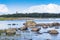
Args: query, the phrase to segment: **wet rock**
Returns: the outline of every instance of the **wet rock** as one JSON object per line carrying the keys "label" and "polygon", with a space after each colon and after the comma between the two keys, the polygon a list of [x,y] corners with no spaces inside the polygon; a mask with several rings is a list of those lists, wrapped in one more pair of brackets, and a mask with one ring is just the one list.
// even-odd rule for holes
{"label": "wet rock", "polygon": [[52,23],[53,26],[60,26],[60,23]]}
{"label": "wet rock", "polygon": [[3,33],[5,33],[5,30],[0,30],[0,35]]}
{"label": "wet rock", "polygon": [[49,30],[48,32],[51,34],[58,34],[58,31],[56,30]]}
{"label": "wet rock", "polygon": [[31,40],[33,39],[28,39]]}
{"label": "wet rock", "polygon": [[43,34],[39,32],[38,32],[35,34]]}
{"label": "wet rock", "polygon": [[38,32],[41,28],[32,28],[31,32],[32,31]]}
{"label": "wet rock", "polygon": [[24,26],[19,29],[23,31],[28,29],[28,28]]}
{"label": "wet rock", "polygon": [[59,29],[59,26],[55,26],[55,29]]}
{"label": "wet rock", "polygon": [[47,24],[42,24],[40,25],[44,28],[48,28],[49,25]]}
{"label": "wet rock", "polygon": [[16,30],[12,28],[6,30],[6,35],[15,35],[16,34]]}
{"label": "wet rock", "polygon": [[38,26],[42,26],[44,28],[48,28],[49,25],[47,24],[42,23],[40,24],[35,25]]}
{"label": "wet rock", "polygon": [[7,24],[10,25],[12,24]]}
{"label": "wet rock", "polygon": [[37,24],[34,26],[41,26],[41,24]]}
{"label": "wet rock", "polygon": [[22,24],[25,25],[25,23]]}
{"label": "wet rock", "polygon": [[11,40],[8,38],[4,38],[4,40]]}
{"label": "wet rock", "polygon": [[12,25],[16,25],[14,22]]}
{"label": "wet rock", "polygon": [[44,23],[36,24],[36,26],[42,26],[44,28],[52,27],[56,26],[60,26],[60,23],[56,23],[58,22],[54,23],[56,22],[52,23]]}
{"label": "wet rock", "polygon": [[4,33],[6,31],[4,30],[0,30],[0,33]]}
{"label": "wet rock", "polygon": [[51,39],[47,39],[45,40],[49,40]]}
{"label": "wet rock", "polygon": [[48,28],[48,26],[41,26],[44,28]]}
{"label": "wet rock", "polygon": [[25,24],[26,27],[35,27],[36,23],[33,21],[27,21]]}

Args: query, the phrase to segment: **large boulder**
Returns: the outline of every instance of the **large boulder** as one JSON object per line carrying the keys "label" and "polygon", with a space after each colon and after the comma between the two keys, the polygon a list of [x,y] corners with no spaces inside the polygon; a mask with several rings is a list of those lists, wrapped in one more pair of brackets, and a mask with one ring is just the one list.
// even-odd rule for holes
{"label": "large boulder", "polygon": [[48,32],[51,34],[58,34],[58,31],[56,30],[49,30]]}
{"label": "large boulder", "polygon": [[12,28],[8,29],[6,29],[6,35],[15,35],[16,34],[16,30]]}
{"label": "large boulder", "polygon": [[35,27],[36,23],[33,21],[27,21],[25,24],[26,27]]}
{"label": "large boulder", "polygon": [[32,28],[31,32],[32,31],[37,32],[42,28]]}

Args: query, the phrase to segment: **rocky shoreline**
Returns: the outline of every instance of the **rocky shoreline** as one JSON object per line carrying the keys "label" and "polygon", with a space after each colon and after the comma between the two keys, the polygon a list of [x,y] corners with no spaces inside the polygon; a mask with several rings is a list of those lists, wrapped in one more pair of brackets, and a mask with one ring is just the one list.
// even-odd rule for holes
{"label": "rocky shoreline", "polygon": [[[47,33],[51,35],[56,35],[60,33],[56,30],[57,29],[59,29],[60,25],[60,23],[56,22],[50,23],[41,23],[37,24],[37,23],[31,20],[29,21],[25,21],[27,22],[23,23],[23,27],[17,28],[11,28],[3,30],[0,30],[0,35],[3,33],[5,33],[5,35],[10,36],[18,35],[18,36],[22,34],[20,33],[18,34],[15,32],[19,30],[21,32],[35,32],[36,34],[40,34],[40,35],[44,33]],[[52,28],[55,27],[55,29],[52,29],[51,29],[46,32],[41,33],[40,31],[42,27],[44,29]],[[16,24],[7,24],[10,25],[18,25]],[[52,39],[47,38],[46,40],[50,40]],[[31,38],[31,40],[32,40],[32,39]]]}
{"label": "rocky shoreline", "polygon": [[[37,24],[36,22],[32,21],[25,21],[27,22],[23,24],[24,26],[17,29],[23,31],[29,30],[28,28],[32,29],[31,30],[31,31],[35,32],[39,32],[41,29],[41,27],[45,29],[49,28],[47,27],[53,28],[51,27],[56,27],[56,28],[60,26],[60,23],[43,23]],[[17,28],[9,28],[11,29],[0,30],[0,35],[2,33],[6,33],[6,35],[11,35],[16,34]],[[56,30],[50,30],[46,33],[53,34],[57,34],[60,33]]]}

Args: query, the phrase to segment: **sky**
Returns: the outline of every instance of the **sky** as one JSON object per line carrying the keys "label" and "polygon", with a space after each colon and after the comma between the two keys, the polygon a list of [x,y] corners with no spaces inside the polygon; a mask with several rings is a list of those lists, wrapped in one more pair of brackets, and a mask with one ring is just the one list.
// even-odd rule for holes
{"label": "sky", "polygon": [[16,11],[20,13],[30,13],[34,12],[43,13],[60,13],[60,8],[59,10],[60,6],[60,0],[0,0],[0,14],[11,14],[16,12]]}

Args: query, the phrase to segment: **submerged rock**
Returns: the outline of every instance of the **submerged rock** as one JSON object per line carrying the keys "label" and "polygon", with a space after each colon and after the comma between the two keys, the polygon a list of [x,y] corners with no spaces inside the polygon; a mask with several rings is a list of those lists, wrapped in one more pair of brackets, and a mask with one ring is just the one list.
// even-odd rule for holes
{"label": "submerged rock", "polygon": [[45,39],[48,40],[52,40],[50,39]]}
{"label": "submerged rock", "polygon": [[25,24],[26,27],[35,27],[36,23],[33,21],[27,21]]}
{"label": "submerged rock", "polygon": [[59,29],[59,26],[55,26],[55,29]]}
{"label": "submerged rock", "polygon": [[7,24],[10,25],[12,24]]}
{"label": "submerged rock", "polygon": [[49,30],[48,32],[51,34],[58,34],[58,31],[56,30]]}
{"label": "submerged rock", "polygon": [[41,28],[32,28],[31,32],[32,31],[38,32]]}
{"label": "submerged rock", "polygon": [[12,25],[17,25],[13,23]]}

